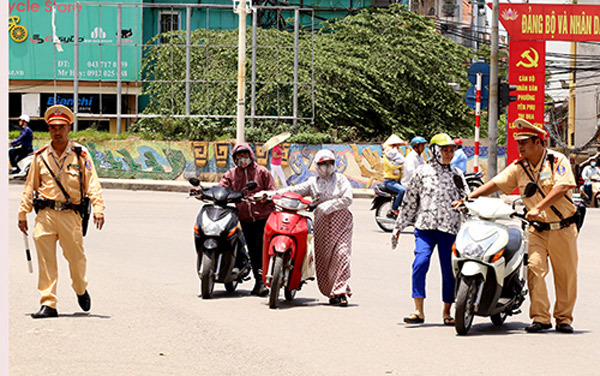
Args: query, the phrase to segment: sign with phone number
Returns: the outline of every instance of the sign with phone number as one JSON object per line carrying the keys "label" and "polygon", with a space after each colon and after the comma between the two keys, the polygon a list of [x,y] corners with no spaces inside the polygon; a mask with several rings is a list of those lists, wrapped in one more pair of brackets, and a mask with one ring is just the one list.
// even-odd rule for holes
{"label": "sign with phone number", "polygon": [[[9,29],[18,29],[16,34],[9,31],[9,79],[43,80],[55,79],[74,79],[74,13],[77,9],[72,2],[65,4],[56,4],[56,33],[64,52],[55,51],[52,32],[52,2],[40,3],[30,0],[18,1],[9,0]],[[117,33],[121,33],[121,81],[139,81],[140,53],[141,37],[141,8],[122,6],[122,29],[117,31],[117,6],[109,4],[117,0],[103,2],[103,6],[81,4],[79,11],[79,80],[95,80],[116,81],[118,73],[117,50]],[[141,0],[125,0],[125,2],[141,3]]]}

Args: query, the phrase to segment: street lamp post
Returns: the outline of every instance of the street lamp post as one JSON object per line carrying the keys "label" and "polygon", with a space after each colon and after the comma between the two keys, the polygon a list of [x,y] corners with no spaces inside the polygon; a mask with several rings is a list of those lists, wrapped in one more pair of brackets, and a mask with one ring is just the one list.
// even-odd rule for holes
{"label": "street lamp post", "polygon": [[[233,0],[233,7],[234,13],[238,13],[239,19],[238,62],[237,113],[237,124],[236,139],[237,143],[245,142],[244,128],[245,116],[245,76],[246,54],[246,16],[251,10],[250,6],[247,6],[246,2],[247,0]],[[248,1],[251,6],[250,0]]]}

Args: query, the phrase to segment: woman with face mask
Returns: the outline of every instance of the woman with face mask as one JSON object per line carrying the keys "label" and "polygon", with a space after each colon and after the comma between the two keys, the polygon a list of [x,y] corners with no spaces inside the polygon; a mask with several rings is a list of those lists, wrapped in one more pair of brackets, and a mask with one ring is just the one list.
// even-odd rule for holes
{"label": "woman with face mask", "polygon": [[323,149],[316,153],[315,160],[317,176],[313,176],[303,183],[280,190],[277,193],[289,191],[298,193],[303,196],[310,196],[313,202],[312,207],[316,206],[314,213],[314,239],[316,270],[318,286],[321,293],[329,298],[329,303],[333,305],[348,306],[348,299],[352,294],[349,283],[353,225],[353,217],[349,209],[353,199],[352,188],[347,178],[341,174],[335,172],[335,156],[332,151]]}
{"label": "woman with face mask", "polygon": [[444,303],[442,317],[444,325],[454,325],[454,320],[451,315],[451,307],[454,300],[455,279],[453,275],[451,263],[451,249],[461,224],[461,218],[458,212],[452,209],[452,202],[463,197],[464,193],[460,192],[454,182],[454,175],[462,176],[464,187],[467,187],[462,171],[450,165],[452,160],[456,146],[452,138],[445,134],[438,134],[431,139],[430,147],[433,157],[426,163],[418,167],[410,181],[392,237],[392,244],[395,248],[400,232],[408,226],[414,226],[415,248],[414,252],[415,256],[412,268],[412,295],[415,307],[414,312],[404,318],[404,323],[415,324],[423,323],[425,318],[424,312],[425,282],[434,248],[437,248],[442,274],[442,299]]}

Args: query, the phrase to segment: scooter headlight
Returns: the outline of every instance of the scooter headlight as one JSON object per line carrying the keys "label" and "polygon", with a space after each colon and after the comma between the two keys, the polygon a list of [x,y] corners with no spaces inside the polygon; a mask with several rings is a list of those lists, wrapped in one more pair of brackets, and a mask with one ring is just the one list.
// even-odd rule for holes
{"label": "scooter headlight", "polygon": [[306,209],[309,205],[305,203],[298,199],[290,198],[286,197],[282,197],[278,199],[273,199],[273,201],[276,205],[285,209],[292,210],[301,210]]}
{"label": "scooter headlight", "polygon": [[465,257],[474,258],[482,258],[487,251],[494,243],[498,237],[498,233],[492,233],[489,237],[476,241],[471,237],[468,231],[464,231],[461,243],[464,245],[462,253]]}
{"label": "scooter headlight", "polygon": [[212,221],[208,216],[206,212],[204,212],[202,218],[202,230],[205,235],[210,236],[217,236],[221,234],[224,230],[231,217],[230,213],[227,214],[222,218],[216,221]]}

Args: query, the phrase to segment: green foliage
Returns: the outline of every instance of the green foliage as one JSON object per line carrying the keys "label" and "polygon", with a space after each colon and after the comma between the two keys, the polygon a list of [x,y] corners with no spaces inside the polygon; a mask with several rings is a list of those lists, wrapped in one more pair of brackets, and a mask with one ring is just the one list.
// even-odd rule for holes
{"label": "green foliage", "polygon": [[[469,50],[438,34],[433,24],[425,18],[407,11],[405,7],[394,4],[386,9],[365,9],[357,15],[327,22],[312,38],[310,30],[300,30],[299,81],[298,93],[299,117],[312,118],[311,76],[314,65],[314,90],[315,106],[314,123],[299,120],[295,128],[290,122],[273,120],[246,120],[246,138],[250,141],[263,141],[284,130],[291,131],[295,142],[381,141],[394,132],[406,139],[418,134],[427,138],[440,131],[458,135],[472,134],[473,120],[464,101],[464,91],[470,85],[466,79],[466,69],[470,60]],[[201,46],[191,48],[191,65],[190,114],[234,115],[237,108],[237,30],[196,30],[191,33],[192,45]],[[143,112],[170,115],[185,115],[185,31],[174,31],[154,37],[145,50],[142,62],[142,78],[148,81],[142,90],[151,100]],[[264,116],[292,116],[293,47],[293,33],[271,29],[258,29],[257,35],[258,46],[277,46],[281,48],[258,48],[257,55],[256,114]],[[162,137],[213,140],[235,136],[236,119],[207,119],[172,117],[160,119],[143,118],[131,130]],[[250,78],[246,82],[247,117],[250,111]],[[447,83],[458,82],[464,89],[462,94],[455,93]],[[169,44],[151,44],[166,36]],[[250,57],[245,71],[250,72]]]}
{"label": "green foliage", "polygon": [[[69,135],[70,139],[76,142],[98,142],[110,140],[127,139],[134,136],[140,138],[151,139],[151,137],[142,137],[145,135],[138,133],[134,134],[128,133],[123,133],[118,135],[103,131],[91,130],[87,129],[76,132],[70,132]],[[36,131],[34,134],[34,139],[50,140],[51,138],[49,132],[42,132]],[[20,131],[9,131],[9,139],[14,140],[19,137]]]}

